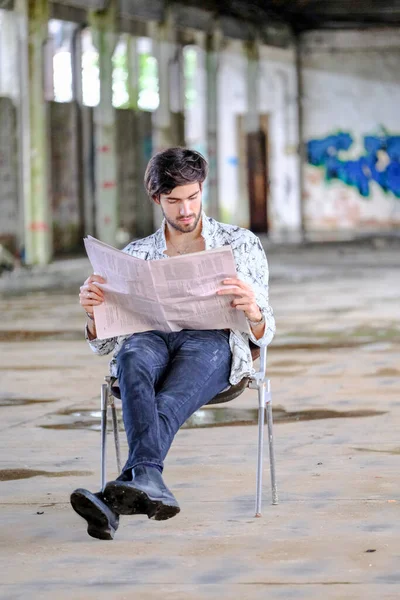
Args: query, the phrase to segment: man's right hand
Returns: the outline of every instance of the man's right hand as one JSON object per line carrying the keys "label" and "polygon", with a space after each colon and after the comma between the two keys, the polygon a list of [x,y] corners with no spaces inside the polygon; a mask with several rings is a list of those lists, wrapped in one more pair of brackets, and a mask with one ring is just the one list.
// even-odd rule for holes
{"label": "man's right hand", "polygon": [[104,302],[104,293],[101,288],[99,288],[95,283],[106,283],[105,279],[98,275],[93,274],[88,277],[84,283],[80,288],[79,299],[81,305],[85,312],[93,316],[94,306],[98,306]]}

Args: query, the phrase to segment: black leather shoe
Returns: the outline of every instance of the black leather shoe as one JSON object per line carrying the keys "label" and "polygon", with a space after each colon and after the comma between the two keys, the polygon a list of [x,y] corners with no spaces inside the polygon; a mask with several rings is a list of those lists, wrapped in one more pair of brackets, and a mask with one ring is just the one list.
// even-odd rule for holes
{"label": "black leather shoe", "polygon": [[137,514],[146,514],[149,518],[157,520],[165,520],[171,518],[181,511],[177,501],[171,492],[166,486],[158,469],[156,468],[143,465],[138,465],[134,470],[135,475],[133,481],[124,481],[118,480],[107,483],[104,492],[104,497],[108,505],[118,513],[126,515]]}
{"label": "black leather shoe", "polygon": [[119,515],[112,510],[105,502],[102,493],[93,493],[84,489],[77,489],[71,494],[70,501],[73,508],[79,515],[87,521],[88,525],[87,532],[92,537],[104,540],[112,540],[119,525]]}

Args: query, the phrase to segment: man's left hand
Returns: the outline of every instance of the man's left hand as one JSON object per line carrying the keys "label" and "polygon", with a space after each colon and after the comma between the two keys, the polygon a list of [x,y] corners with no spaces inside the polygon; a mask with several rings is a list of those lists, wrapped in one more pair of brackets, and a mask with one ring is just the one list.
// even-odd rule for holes
{"label": "man's left hand", "polygon": [[244,312],[247,318],[252,321],[258,321],[262,319],[262,314],[256,302],[255,295],[251,286],[236,278],[226,279],[222,282],[227,288],[217,291],[217,295],[232,295],[236,296],[230,305],[233,307]]}

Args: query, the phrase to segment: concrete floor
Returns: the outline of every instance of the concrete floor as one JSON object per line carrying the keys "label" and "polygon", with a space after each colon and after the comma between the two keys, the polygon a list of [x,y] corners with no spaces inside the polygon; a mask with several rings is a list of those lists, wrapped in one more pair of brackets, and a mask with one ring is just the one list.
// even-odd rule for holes
{"label": "concrete floor", "polygon": [[[400,354],[398,245],[326,246],[300,249],[270,248],[271,302],[277,315],[278,334],[270,349],[268,362],[276,417],[275,438],[280,505],[271,507],[267,459],[265,465],[263,519],[254,519],[256,425],[181,429],[169,456],[164,476],[181,504],[182,511],[174,520],[158,523],[143,517],[123,517],[114,542],[102,542],[86,536],[85,523],[71,509],[67,498],[75,487],[99,488],[99,435],[97,431],[98,388],[106,370],[107,358],[93,356],[81,337],[83,319],[77,301],[76,283],[86,276],[87,262],[59,263],[46,274],[41,270],[1,278],[0,372],[1,448],[0,482],[1,522],[0,598],[5,599],[121,599],[127,598],[190,600],[210,598],[245,599],[398,599],[400,595],[400,492],[398,476],[400,456]],[[242,411],[256,406],[255,391],[248,391],[228,406]],[[109,474],[112,479],[115,470],[110,439]]]}

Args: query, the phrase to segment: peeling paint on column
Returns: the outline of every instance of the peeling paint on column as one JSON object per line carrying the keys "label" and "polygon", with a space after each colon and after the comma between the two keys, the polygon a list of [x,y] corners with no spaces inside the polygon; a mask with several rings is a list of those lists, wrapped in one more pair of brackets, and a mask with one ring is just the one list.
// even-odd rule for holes
{"label": "peeling paint on column", "polygon": [[17,248],[18,222],[18,184],[17,161],[17,134],[16,111],[11,99],[7,98],[0,98],[0,204],[1,208],[0,231],[0,242],[5,243],[8,248],[14,252]]}
{"label": "peeling paint on column", "polygon": [[29,207],[25,207],[25,246],[26,250],[25,259],[28,264],[45,264],[50,261],[52,254],[52,240],[51,215],[48,182],[48,166],[47,111],[44,97],[43,80],[43,48],[48,36],[49,5],[48,0],[28,0],[27,4],[28,32],[28,57],[30,140],[30,193],[28,199]]}
{"label": "peeling paint on column", "polygon": [[222,39],[222,33],[217,29],[206,36],[206,62],[207,100],[206,111],[207,133],[207,157],[209,164],[207,211],[209,216],[220,219],[219,198],[218,156],[218,76],[219,56]]}
{"label": "peeling paint on column", "polygon": [[99,239],[111,245],[115,245],[116,241],[118,224],[118,194],[116,144],[115,135],[116,125],[115,112],[112,102],[112,58],[117,41],[116,28],[116,1],[113,0],[106,11],[90,13],[89,20],[93,29],[93,41],[99,53],[100,89],[100,101],[98,106],[94,108],[95,138],[96,142],[95,153],[95,171],[96,189],[95,194],[96,234]]}

